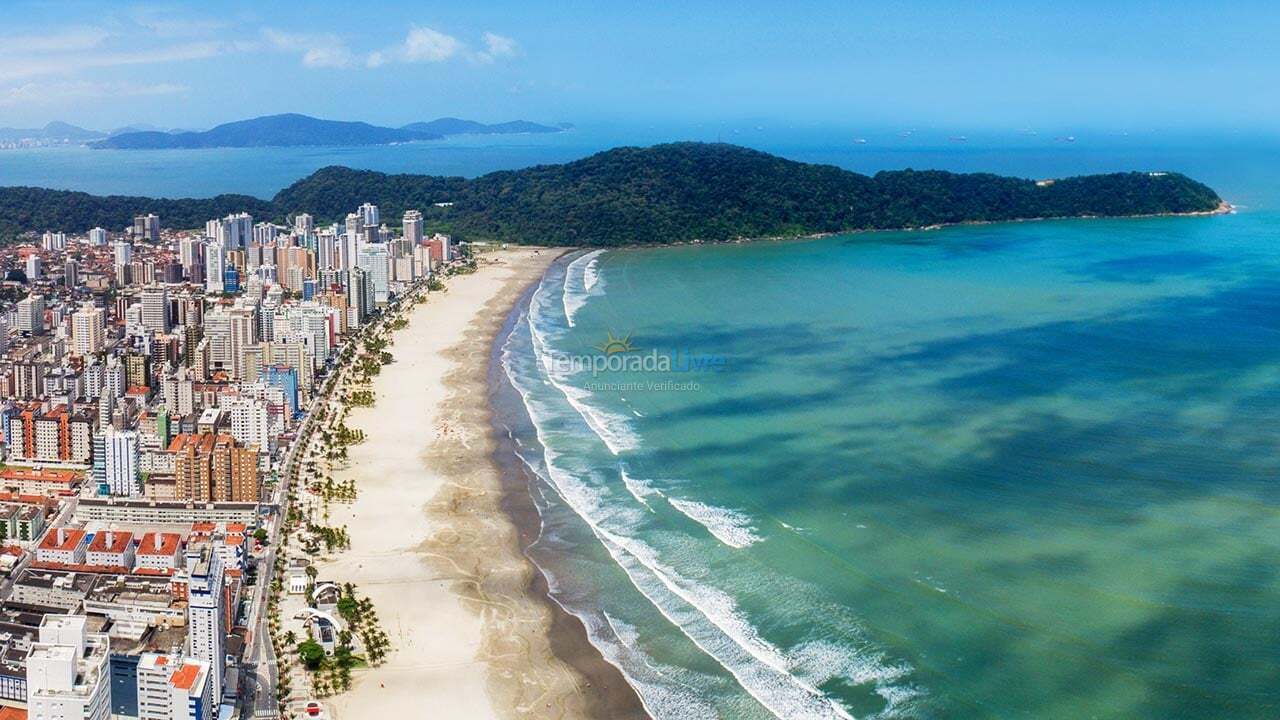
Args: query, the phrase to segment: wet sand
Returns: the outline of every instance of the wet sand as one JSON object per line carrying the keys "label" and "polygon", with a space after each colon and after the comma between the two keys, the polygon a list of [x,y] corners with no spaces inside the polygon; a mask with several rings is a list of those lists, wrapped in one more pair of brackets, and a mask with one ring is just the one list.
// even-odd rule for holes
{"label": "wet sand", "polygon": [[356,583],[373,601],[393,648],[384,666],[357,672],[352,690],[328,701],[336,716],[344,720],[410,717],[461,718],[645,718],[636,693],[589,642],[581,624],[547,597],[545,581],[521,551],[536,535],[538,523],[522,468],[491,424],[489,375],[493,342],[516,303],[560,251],[520,248],[483,255],[477,273],[450,278],[448,292],[432,293],[429,301],[410,310],[410,325],[394,334],[393,358],[374,381],[375,406],[352,410],[346,424],[367,432],[368,440],[350,448],[350,467],[334,477],[354,476],[360,491],[354,505],[333,505],[330,524],[348,526],[353,547],[320,566],[321,578]]}

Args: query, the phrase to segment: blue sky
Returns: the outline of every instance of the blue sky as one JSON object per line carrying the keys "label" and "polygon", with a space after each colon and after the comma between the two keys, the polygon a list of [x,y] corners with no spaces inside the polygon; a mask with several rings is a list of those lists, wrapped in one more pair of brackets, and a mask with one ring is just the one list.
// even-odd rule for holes
{"label": "blue sky", "polygon": [[1280,65],[1280,10],[1266,4],[1238,3],[1228,11],[1203,2],[721,2],[399,2],[314,0],[306,3],[206,2],[133,3],[6,0],[0,7],[0,126],[34,126],[56,118],[99,129],[140,122],[166,127],[203,127],[245,117],[285,111],[395,125],[447,115],[479,119],[672,124],[736,121],[957,128],[1269,129],[1280,119],[1280,95],[1271,87]]}

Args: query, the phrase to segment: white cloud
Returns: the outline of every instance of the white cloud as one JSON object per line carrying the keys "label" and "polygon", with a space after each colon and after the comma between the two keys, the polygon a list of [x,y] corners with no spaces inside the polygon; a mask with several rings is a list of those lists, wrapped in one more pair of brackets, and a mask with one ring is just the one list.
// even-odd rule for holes
{"label": "white cloud", "polygon": [[315,34],[289,33],[270,28],[266,28],[261,32],[269,45],[279,51],[300,53],[303,66],[311,68],[345,68],[353,64],[355,56],[343,40],[339,37],[331,33]]}
{"label": "white cloud", "polygon": [[311,48],[304,53],[302,61],[304,66],[315,68],[344,68],[350,66],[353,60],[353,56],[349,49],[344,46],[326,46]]}
{"label": "white cloud", "polygon": [[453,37],[428,27],[413,26],[410,30],[401,50],[401,58],[407,62],[441,62],[450,58],[457,54],[462,47],[462,43]]}
{"label": "white cloud", "polygon": [[45,76],[71,77],[82,71],[131,65],[160,64],[207,58],[239,50],[219,29],[222,23],[176,18],[153,14],[131,19],[105,15],[93,24],[75,25],[47,32],[20,32],[6,37],[0,45],[0,82],[17,82]]}
{"label": "white cloud", "polygon": [[85,26],[68,28],[57,32],[31,35],[23,35],[8,37],[0,47],[0,53],[6,55],[26,55],[34,53],[76,52],[96,47],[109,37],[110,33],[102,28]]}
{"label": "white cloud", "polygon": [[231,27],[229,23],[220,19],[173,16],[157,9],[135,8],[129,21],[140,29],[148,32],[159,38],[174,39],[208,36],[216,34]]}
{"label": "white cloud", "polygon": [[0,107],[23,106],[54,106],[70,102],[91,99],[154,96],[180,93],[188,90],[187,86],[170,83],[141,84],[110,82],[101,83],[86,81],[62,81],[49,83],[29,82],[0,92]]}
{"label": "white cloud", "polygon": [[404,41],[394,46],[369,53],[365,60],[366,67],[375,68],[392,63],[440,63],[460,58],[482,63],[491,63],[499,59],[515,56],[519,53],[519,47],[514,39],[487,31],[481,38],[483,49],[474,51],[464,42],[455,37],[429,27],[414,25],[409,30]]}
{"label": "white cloud", "polygon": [[371,52],[366,59],[366,67],[375,68],[392,62],[409,63],[431,62],[436,63],[445,61],[459,54],[464,48],[463,43],[454,37],[428,27],[415,25],[410,27],[405,40],[400,44],[384,50]]}
{"label": "white cloud", "polygon": [[156,64],[210,58],[228,49],[219,42],[209,41],[176,44],[151,48],[133,49],[111,49],[101,48],[90,51],[37,53],[12,56],[6,51],[0,53],[0,81],[10,81],[46,75],[69,75],[84,70],[131,65]]}
{"label": "white cloud", "polygon": [[482,51],[475,54],[475,59],[487,63],[502,58],[511,57],[519,53],[519,48],[515,40],[492,32],[485,32],[482,39],[486,48]]}

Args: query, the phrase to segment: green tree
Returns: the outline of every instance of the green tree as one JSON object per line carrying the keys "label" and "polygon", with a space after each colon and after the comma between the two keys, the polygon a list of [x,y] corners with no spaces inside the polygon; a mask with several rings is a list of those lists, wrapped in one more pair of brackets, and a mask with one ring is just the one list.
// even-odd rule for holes
{"label": "green tree", "polygon": [[325,654],[322,646],[317,642],[309,638],[298,644],[297,649],[298,654],[304,665],[309,670],[314,671],[319,669],[322,665],[325,658]]}

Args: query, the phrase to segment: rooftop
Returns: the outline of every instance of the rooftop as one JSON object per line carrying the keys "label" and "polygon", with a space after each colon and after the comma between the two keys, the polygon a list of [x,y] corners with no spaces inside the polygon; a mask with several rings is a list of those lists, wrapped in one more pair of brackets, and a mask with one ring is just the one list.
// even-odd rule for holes
{"label": "rooftop", "polygon": [[125,553],[133,539],[133,533],[125,531],[100,531],[95,534],[89,546],[89,551],[96,552]]}
{"label": "rooftop", "polygon": [[182,537],[176,533],[154,532],[146,532],[142,537],[136,552],[137,555],[154,555],[173,556],[177,554]]}
{"label": "rooftop", "polygon": [[78,474],[69,470],[33,468],[6,467],[0,470],[0,481],[6,480],[15,481],[30,481],[71,485],[76,479]]}
{"label": "rooftop", "polygon": [[84,530],[58,527],[49,529],[39,544],[39,550],[53,550],[72,551],[84,542],[85,534]]}

